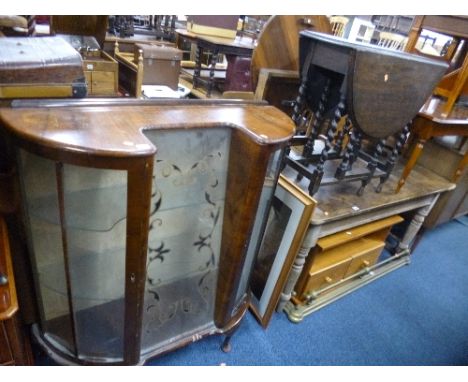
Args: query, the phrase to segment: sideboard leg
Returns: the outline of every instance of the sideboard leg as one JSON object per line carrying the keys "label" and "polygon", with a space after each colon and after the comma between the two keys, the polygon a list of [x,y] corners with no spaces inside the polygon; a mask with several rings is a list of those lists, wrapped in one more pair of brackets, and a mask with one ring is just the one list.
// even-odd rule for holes
{"label": "sideboard leg", "polygon": [[232,334],[227,334],[229,335],[226,335],[221,347],[221,350],[225,353],[229,353],[232,349],[231,343],[230,343],[232,336]]}
{"label": "sideboard leg", "polygon": [[311,248],[315,247],[320,234],[321,226],[309,226],[308,230],[305,237],[300,249],[297,255],[286,283],[283,292],[281,293],[280,300],[277,307],[276,312],[282,312],[286,304],[290,299],[292,295],[295,285],[299,277],[302,272],[306,259],[309,253]]}
{"label": "sideboard leg", "polygon": [[426,217],[427,217],[437,200],[439,195],[437,194],[429,205],[424,206],[418,209],[415,214],[404,234],[404,235],[397,248],[397,253],[406,250],[410,249],[410,247],[413,241],[421,227]]}

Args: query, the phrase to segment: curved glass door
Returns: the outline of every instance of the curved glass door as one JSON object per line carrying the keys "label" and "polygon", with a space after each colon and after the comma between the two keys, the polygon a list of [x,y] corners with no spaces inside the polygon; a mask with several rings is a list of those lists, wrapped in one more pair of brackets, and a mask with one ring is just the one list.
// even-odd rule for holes
{"label": "curved glass door", "polygon": [[29,223],[30,246],[41,315],[41,326],[45,338],[60,351],[82,359],[98,361],[122,361],[123,357],[126,233],[127,199],[127,171],[88,168],[58,163],[21,150],[20,159],[22,186],[26,202],[26,218]]}

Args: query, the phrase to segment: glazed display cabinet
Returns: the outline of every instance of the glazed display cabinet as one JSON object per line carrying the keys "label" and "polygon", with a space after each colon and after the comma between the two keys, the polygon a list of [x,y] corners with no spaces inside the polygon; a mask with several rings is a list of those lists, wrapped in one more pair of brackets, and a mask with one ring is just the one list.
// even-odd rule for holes
{"label": "glazed display cabinet", "polygon": [[168,102],[86,100],[78,101],[43,101],[16,102],[0,111],[1,126],[15,155],[22,192],[22,209],[33,271],[38,319],[32,328],[35,338],[53,359],[62,364],[142,364],[149,358],[172,350],[212,334],[225,334],[225,346],[247,310],[249,302],[248,281],[253,261],[244,261],[258,244],[252,238],[263,229],[265,216],[277,182],[283,149],[293,133],[294,126],[288,117],[273,107],[253,103],[184,101]]}

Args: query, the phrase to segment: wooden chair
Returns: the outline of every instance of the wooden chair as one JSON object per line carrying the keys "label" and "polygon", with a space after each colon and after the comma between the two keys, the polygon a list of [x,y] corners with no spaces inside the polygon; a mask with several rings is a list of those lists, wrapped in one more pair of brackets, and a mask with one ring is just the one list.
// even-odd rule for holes
{"label": "wooden chair", "polygon": [[143,54],[142,50],[139,50],[139,55],[137,64],[134,61],[134,53],[126,52],[120,52],[118,42],[116,39],[114,50],[114,59],[119,63],[119,80],[131,94],[133,96],[140,99],[142,95],[143,73],[144,68],[143,65]]}
{"label": "wooden chair", "polygon": [[412,53],[425,55],[416,48],[421,33],[424,29],[454,37],[453,42],[446,50],[445,54],[439,58],[451,63],[451,67],[457,68],[447,73],[435,89],[433,94],[447,98],[447,101],[441,114],[442,117],[447,118],[451,112],[455,103],[460,95],[468,95],[468,57],[467,53],[468,37],[468,17],[464,16],[452,16],[431,15],[427,16],[416,16],[409,34],[407,44],[405,50]]}
{"label": "wooden chair", "polygon": [[331,16],[329,18],[332,29],[332,34],[338,37],[343,37],[345,28],[349,21],[350,20],[346,17],[342,16]]}
{"label": "wooden chair", "polygon": [[377,45],[380,46],[390,49],[398,50],[403,51],[405,47],[407,41],[407,37],[396,33],[386,32],[380,32],[379,35],[379,39]]}

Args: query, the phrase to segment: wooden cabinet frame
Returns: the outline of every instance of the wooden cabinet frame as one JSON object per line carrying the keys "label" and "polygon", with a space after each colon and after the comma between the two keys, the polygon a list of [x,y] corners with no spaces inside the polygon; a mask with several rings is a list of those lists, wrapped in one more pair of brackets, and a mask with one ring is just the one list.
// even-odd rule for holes
{"label": "wooden cabinet frame", "polygon": [[[229,338],[240,322],[248,307],[249,297],[244,293],[238,294],[239,282],[249,240],[267,169],[271,155],[284,146],[292,136],[294,127],[288,116],[265,104],[230,102],[152,101],[118,102],[84,100],[83,102],[47,101],[16,103],[13,108],[0,109],[1,126],[10,136],[15,146],[56,164],[57,191],[65,269],[69,269],[67,226],[63,223],[67,213],[66,204],[63,200],[64,184],[61,166],[68,165],[99,169],[124,170],[127,174],[127,216],[125,254],[125,276],[123,348],[123,360],[92,359],[73,350],[63,351],[45,334],[41,325],[36,325],[34,331],[36,338],[58,362],[69,364],[138,364],[153,356],[167,352],[210,334],[223,333]],[[188,337],[185,333],[166,344],[157,345],[143,354],[141,347],[143,312],[143,297],[145,292],[149,221],[153,180],[153,164],[158,157],[157,148],[145,135],[145,131],[157,130],[174,131],[207,130],[219,127],[229,132],[230,140],[224,210],[213,321],[213,326],[207,327]],[[73,337],[79,337],[72,321]],[[68,313],[73,316],[73,303]],[[71,277],[66,274],[67,286]],[[74,296],[68,291],[69,301]]]}

